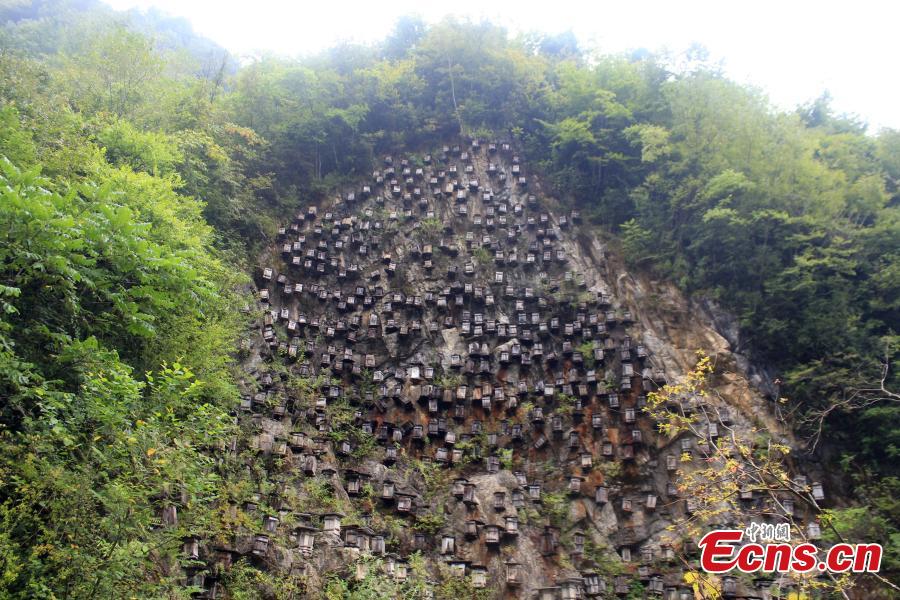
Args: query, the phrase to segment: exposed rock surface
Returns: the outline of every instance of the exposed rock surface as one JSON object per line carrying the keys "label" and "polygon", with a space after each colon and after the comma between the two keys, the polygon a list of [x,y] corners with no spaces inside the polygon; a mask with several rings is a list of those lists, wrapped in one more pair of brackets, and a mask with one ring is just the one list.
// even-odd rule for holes
{"label": "exposed rock surface", "polygon": [[[313,589],[329,571],[361,577],[360,554],[381,555],[388,573],[404,578],[408,556],[420,550],[435,578],[463,573],[498,597],[557,598],[625,594],[639,580],[649,596],[694,597],[682,576],[682,565],[692,557],[691,541],[678,536],[677,523],[687,518],[687,506],[673,485],[674,471],[665,457],[685,451],[682,439],[661,436],[643,409],[648,393],[690,371],[701,348],[715,359],[716,414],[737,430],[759,427],[792,442],[759,390],[772,384],[733,348],[740,342],[735,324],[711,304],[690,303],[673,287],[627,271],[573,211],[566,213],[540,187],[506,144],[467,144],[425,156],[388,158],[371,179],[341,192],[331,202],[290,215],[276,246],[263,256],[256,277],[263,314],[244,348],[246,396],[240,417],[251,447],[268,459],[268,481],[277,483],[247,501],[260,526],[217,550],[223,556],[249,555],[267,568],[305,576]],[[744,598],[765,596],[749,582],[736,588]]]}

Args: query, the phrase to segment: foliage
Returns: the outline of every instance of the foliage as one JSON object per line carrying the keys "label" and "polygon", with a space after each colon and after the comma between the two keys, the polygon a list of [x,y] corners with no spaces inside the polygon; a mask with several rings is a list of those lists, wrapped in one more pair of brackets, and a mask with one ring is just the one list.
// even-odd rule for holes
{"label": "foliage", "polygon": [[419,223],[419,227],[426,239],[435,240],[443,229],[443,224],[438,218],[427,218],[421,220]]}
{"label": "foliage", "polygon": [[418,517],[414,526],[416,530],[430,536],[436,535],[446,524],[446,519],[443,514],[436,512],[430,512]]}
{"label": "foliage", "polygon": [[[647,597],[645,586],[640,580],[635,580],[630,583],[628,594],[625,596],[626,600],[640,600]],[[705,594],[700,597],[707,598],[711,598],[709,599],[714,600],[718,597],[714,595]]]}
{"label": "foliage", "polygon": [[[755,428],[746,433],[723,422],[718,409],[720,400],[716,398],[709,383],[714,371],[712,360],[699,351],[697,364],[685,377],[683,382],[667,384],[658,391],[648,394],[645,410],[657,424],[661,436],[670,443],[682,439],[692,440],[697,449],[682,452],[681,466],[677,471],[676,485],[680,495],[693,505],[688,517],[668,529],[686,539],[698,539],[716,523],[733,523],[736,529],[743,529],[756,519],[760,520],[773,511],[766,508],[756,508],[740,504],[741,492],[748,491],[766,501],[789,527],[791,539],[808,540],[805,525],[783,506],[786,497],[804,505],[815,512],[819,509],[808,485],[802,486],[793,481],[786,467],[791,448],[772,439],[768,431]],[[798,584],[802,590],[825,589],[842,596],[853,583],[847,579],[831,577],[827,581],[811,582],[798,578]],[[692,569],[688,573],[696,589],[715,587],[717,582],[704,573]],[[716,423],[721,430],[715,438],[707,433],[706,423]],[[821,523],[841,539],[841,534],[826,517]]]}
{"label": "foliage", "polygon": [[595,361],[593,353],[594,346],[592,341],[585,341],[577,347],[577,351],[581,353],[583,358],[584,368],[588,370],[593,369],[595,365]]}
{"label": "foliage", "polygon": [[141,132],[126,120],[117,120],[110,124],[102,126],[97,135],[98,142],[104,147],[108,160],[115,165],[127,165],[137,171],[142,171],[155,175],[164,175],[173,173],[177,164],[184,159],[175,140],[164,134],[156,132]]}
{"label": "foliage", "polygon": [[424,493],[425,499],[429,500],[435,497],[443,491],[449,479],[449,474],[443,469],[439,463],[415,459],[411,465],[422,478],[425,486]]}
{"label": "foliage", "polygon": [[584,553],[585,559],[591,562],[595,567],[597,573],[607,579],[620,575],[624,573],[624,567],[621,560],[615,550],[604,544],[595,542],[591,537],[585,539]]}
{"label": "foliage", "polygon": [[435,379],[435,385],[445,389],[453,389],[461,385],[463,380],[461,375],[457,373],[452,373],[448,372],[441,375]]}
{"label": "foliage", "polygon": [[464,578],[451,576],[447,576],[439,583],[434,592],[434,596],[435,600],[456,600],[460,598],[470,598],[473,600],[488,600],[490,597],[490,592],[485,589],[478,589],[473,586],[469,577]]}
{"label": "foliage", "polygon": [[500,462],[501,468],[505,470],[512,470],[513,466],[513,452],[511,448],[503,448],[498,450],[498,454]]}
{"label": "foliage", "polygon": [[829,542],[836,543],[842,540],[882,540],[884,552],[882,560],[882,569],[888,572],[893,572],[900,568],[900,535],[891,522],[891,516],[900,512],[900,480],[895,477],[888,477],[876,483],[861,486],[863,496],[867,501],[867,506],[830,509],[824,510],[821,520],[826,525],[823,529],[823,538]]}
{"label": "foliage", "polygon": [[351,580],[339,573],[329,573],[326,578],[324,590],[318,597],[324,600],[379,600],[385,598],[409,598],[413,600],[424,600],[429,597],[432,588],[428,571],[421,555],[415,552],[408,559],[408,575],[406,580],[400,580],[387,573],[383,560],[362,556],[357,562],[357,577]]}
{"label": "foliage", "polygon": [[473,257],[478,264],[483,266],[491,264],[492,260],[492,255],[486,248],[482,247],[477,247],[472,253]]}
{"label": "foliage", "polygon": [[557,404],[557,407],[554,412],[563,415],[568,415],[572,413],[576,404],[577,400],[574,396],[563,394],[558,392],[555,396]]}
{"label": "foliage", "polygon": [[[197,530],[217,539],[223,526],[215,506],[227,488],[211,452],[236,434],[228,411],[237,403],[229,353],[239,324],[232,288],[241,281],[214,246],[214,232],[203,217],[204,202],[181,194],[176,168],[181,155],[176,144],[163,131],[143,131],[125,118],[151,99],[144,89],[110,84],[102,96],[87,88],[92,76],[127,77],[116,67],[100,74],[97,61],[131,60],[125,55],[101,54],[112,48],[130,53],[134,66],[160,86],[159,60],[142,38],[112,30],[89,55],[63,57],[62,65],[50,66],[5,54],[0,59],[0,77],[9,83],[1,93],[0,219],[5,233],[0,271],[0,388],[5,399],[0,415],[0,557],[3,597],[184,597],[188,589],[173,575],[184,535]],[[168,503],[178,506],[178,526],[159,527],[160,509]],[[69,67],[86,77],[70,88]],[[73,113],[68,101],[94,107]],[[118,113],[117,119],[90,113],[95,109]]]}
{"label": "foliage", "polygon": [[564,492],[544,492],[541,497],[542,508],[541,513],[547,517],[552,525],[559,527],[565,523],[569,513],[569,502]]}
{"label": "foliage", "polygon": [[229,597],[235,600],[250,600],[259,597],[262,590],[269,597],[279,600],[288,600],[304,594],[307,590],[304,580],[293,577],[278,577],[254,567],[243,558],[232,566],[225,574],[225,583],[229,592]]}

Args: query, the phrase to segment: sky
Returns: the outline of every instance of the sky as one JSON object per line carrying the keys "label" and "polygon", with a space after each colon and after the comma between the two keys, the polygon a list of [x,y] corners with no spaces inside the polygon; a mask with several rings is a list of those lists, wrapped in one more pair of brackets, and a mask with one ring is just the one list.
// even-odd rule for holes
{"label": "sky", "polygon": [[891,0],[840,2],[830,0],[732,1],[638,0],[610,2],[596,0],[539,2],[524,0],[457,0],[439,3],[422,0],[359,1],[255,0],[246,3],[229,0],[104,0],[116,9],[156,7],[166,13],[187,18],[198,33],[205,35],[241,57],[267,52],[290,56],[308,54],[345,41],[374,42],[387,37],[399,15],[416,14],[433,23],[449,15],[476,20],[487,18],[512,32],[539,31],[553,34],[571,30],[582,44],[613,53],[640,48],[681,52],[696,42],[704,46],[732,79],[760,87],[777,107],[788,109],[810,101],[828,89],[836,111],[857,115],[870,124],[870,132],[882,127],[900,128],[900,80],[893,68],[900,55],[900,4]]}

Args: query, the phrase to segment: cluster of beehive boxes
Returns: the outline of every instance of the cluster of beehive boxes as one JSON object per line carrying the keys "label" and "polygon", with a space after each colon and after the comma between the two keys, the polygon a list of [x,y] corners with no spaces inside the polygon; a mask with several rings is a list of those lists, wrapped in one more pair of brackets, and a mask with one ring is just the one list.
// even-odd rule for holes
{"label": "cluster of beehive boxes", "polygon": [[[343,490],[356,503],[369,485],[378,501],[375,508],[407,520],[411,527],[393,538],[371,526],[371,515],[342,529],[342,514],[260,514],[260,530],[220,554],[266,556],[273,552],[272,536],[287,536],[300,561],[313,555],[317,539],[383,557],[392,577],[407,578],[406,556],[417,549],[440,557],[455,574],[469,575],[476,587],[492,586],[510,595],[535,592],[541,598],[579,598],[607,593],[628,594],[632,580],[641,580],[649,594],[681,600],[693,594],[683,583],[680,559],[692,557],[691,543],[661,544],[647,526],[659,516],[672,520],[692,514],[694,498],[680,499],[674,475],[684,454],[699,454],[732,419],[724,407],[710,412],[693,398],[672,398],[679,408],[704,414],[704,444],[693,435],[664,440],[644,410],[647,392],[665,383],[665,374],[642,343],[635,315],[573,266],[564,241],[582,220],[578,210],[554,215],[508,143],[469,142],[417,157],[385,158],[370,180],[319,206],[307,206],[278,232],[277,248],[257,272],[260,330],[244,345],[261,347],[268,361],[283,365],[284,371],[261,370],[248,383],[241,410],[253,433],[250,446],[262,455],[280,459],[281,468],[298,475],[321,478]],[[521,523],[519,510],[540,505],[547,491],[614,510],[619,529],[613,545],[632,575],[607,579],[585,555],[586,524]],[[413,486],[402,468],[409,457],[458,471],[447,490],[444,510],[464,509],[465,519],[432,537],[414,529],[417,517],[442,508]],[[564,549],[577,569],[547,588],[528,587],[522,564],[501,556],[500,548],[514,548],[525,534],[549,561]],[[473,475],[500,473],[503,459],[524,466],[507,487],[479,491]],[[353,407],[351,426],[360,436],[337,436],[327,408],[337,404]],[[764,597],[767,581],[748,588],[729,579],[723,584],[726,597]],[[290,376],[312,381],[311,398],[294,396],[284,382]],[[607,482],[602,462],[621,462],[623,477]],[[376,442],[371,456],[359,456],[354,441],[360,437]],[[559,464],[552,474],[525,472],[551,457]],[[361,463],[381,462],[376,473]],[[746,490],[747,505],[761,500]],[[215,579],[205,587],[215,596]]]}

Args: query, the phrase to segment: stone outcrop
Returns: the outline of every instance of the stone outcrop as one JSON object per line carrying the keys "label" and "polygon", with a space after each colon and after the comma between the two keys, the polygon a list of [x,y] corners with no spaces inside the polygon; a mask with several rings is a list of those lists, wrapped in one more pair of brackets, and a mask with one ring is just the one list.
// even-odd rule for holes
{"label": "stone outcrop", "polygon": [[[691,370],[699,348],[715,359],[716,410],[713,424],[748,431],[759,427],[793,443],[760,390],[772,384],[732,347],[740,340],[728,317],[710,305],[688,301],[672,286],[628,271],[574,211],[563,210],[530,174],[509,144],[468,142],[426,155],[386,158],[369,179],[336,193],[332,200],[291,214],[257,271],[258,323],[241,348],[247,375],[240,418],[248,446],[268,464],[268,484],[240,509],[260,522],[257,530],[244,530],[232,544],[203,543],[205,557],[210,564],[247,555],[265,568],[305,576],[313,588],[327,572],[364,576],[363,554],[381,557],[380,568],[395,578],[409,577],[407,558],[420,551],[433,578],[464,575],[499,598],[566,598],[624,595],[639,581],[648,597],[693,598],[682,569],[695,557],[692,540],[677,537],[677,524],[690,516],[689,501],[678,492],[670,456],[697,451],[696,439],[663,437],[644,410],[648,394]],[[726,597],[765,597],[770,591],[766,582],[721,581]],[[217,593],[213,574],[204,583],[210,597]]]}

